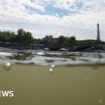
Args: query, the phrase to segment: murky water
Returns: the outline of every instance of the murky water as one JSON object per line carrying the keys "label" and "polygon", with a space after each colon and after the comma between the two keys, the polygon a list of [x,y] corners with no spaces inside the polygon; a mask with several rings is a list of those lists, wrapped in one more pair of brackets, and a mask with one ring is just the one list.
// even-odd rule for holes
{"label": "murky water", "polygon": [[49,72],[49,67],[44,67],[32,65],[12,65],[11,70],[7,71],[4,70],[3,67],[0,67],[0,90],[14,90],[14,92],[15,96],[12,98],[0,98],[0,105],[105,105],[105,66],[100,65],[94,66],[67,66],[55,67],[53,72]]}

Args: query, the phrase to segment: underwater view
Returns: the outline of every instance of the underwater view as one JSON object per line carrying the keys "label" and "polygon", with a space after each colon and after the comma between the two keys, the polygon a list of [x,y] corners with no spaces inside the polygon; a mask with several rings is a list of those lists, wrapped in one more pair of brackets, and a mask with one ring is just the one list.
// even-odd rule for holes
{"label": "underwater view", "polygon": [[11,69],[5,69],[2,65],[0,68],[0,88],[4,90],[9,90],[7,89],[14,90],[14,97],[10,98],[10,97],[1,98],[0,101],[0,105],[30,105],[28,104],[34,105],[32,104],[41,105],[104,105],[105,103],[105,67],[104,65],[100,65],[80,66],[62,66],[56,67],[52,66],[53,70],[50,70],[50,67],[45,66],[29,65],[20,64],[16,64],[11,66]]}

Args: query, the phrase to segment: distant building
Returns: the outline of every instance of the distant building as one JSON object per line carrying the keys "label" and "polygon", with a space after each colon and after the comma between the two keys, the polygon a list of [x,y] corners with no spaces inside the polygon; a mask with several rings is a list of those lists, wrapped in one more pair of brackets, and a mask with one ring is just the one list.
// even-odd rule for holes
{"label": "distant building", "polygon": [[100,34],[100,28],[98,23],[97,25],[97,36],[96,40],[92,40],[88,41],[89,40],[85,41],[82,41],[84,42],[78,43],[76,44],[71,46],[71,48],[72,46],[74,51],[78,51],[91,52],[105,52],[105,42],[101,41]]}
{"label": "distant building", "polygon": [[98,42],[101,41],[100,36],[100,31],[99,24],[97,24],[97,40]]}

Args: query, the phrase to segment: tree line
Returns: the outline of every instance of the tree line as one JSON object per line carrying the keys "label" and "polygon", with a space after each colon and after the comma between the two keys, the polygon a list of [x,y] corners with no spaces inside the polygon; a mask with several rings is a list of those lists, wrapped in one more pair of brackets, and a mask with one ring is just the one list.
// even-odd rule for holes
{"label": "tree line", "polygon": [[[35,43],[36,40],[36,42],[39,41],[40,43],[44,43],[47,44],[54,40],[53,36],[51,35],[46,35],[44,38],[40,39],[33,38],[32,33],[31,32],[27,32],[23,29],[21,29],[23,28],[19,29],[18,28],[17,33],[12,32],[8,31],[0,31],[0,41],[7,42],[11,42],[26,43]],[[68,40],[68,41],[72,42],[76,40],[75,37],[65,37],[62,35],[57,38],[55,38],[55,40],[58,39],[57,41],[60,43],[63,43]]]}
{"label": "tree line", "polygon": [[43,44],[47,47],[53,49],[65,47],[68,48],[72,45],[74,44],[89,43],[94,41],[96,40],[86,40],[80,41],[76,40],[76,37],[74,36],[66,37],[63,35],[61,35],[57,38],[53,38],[53,35],[47,35],[43,38],[39,39],[33,38],[32,34],[31,32],[27,32],[23,29],[21,29],[23,28],[19,29],[18,28],[17,33],[12,32],[8,31],[0,31],[0,41],[3,42],[10,42],[24,44],[29,44],[27,45],[32,44]]}
{"label": "tree line", "polygon": [[22,29],[18,29],[20,30],[17,30],[17,34],[13,32],[7,31],[2,31],[4,32],[0,31],[0,41],[5,42],[11,42],[24,43],[32,43],[33,38],[31,32],[27,32]]}

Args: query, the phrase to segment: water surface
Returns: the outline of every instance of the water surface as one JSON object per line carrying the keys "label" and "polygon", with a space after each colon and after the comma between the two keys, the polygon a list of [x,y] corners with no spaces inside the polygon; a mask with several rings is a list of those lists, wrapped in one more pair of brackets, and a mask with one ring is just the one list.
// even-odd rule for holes
{"label": "water surface", "polygon": [[49,67],[38,66],[32,65],[13,65],[10,71],[4,71],[4,70],[1,66],[0,69],[0,90],[14,90],[15,96],[12,98],[0,98],[0,105],[105,105],[105,67],[104,65],[98,66],[64,66],[56,67],[53,72],[50,73],[49,71]]}

